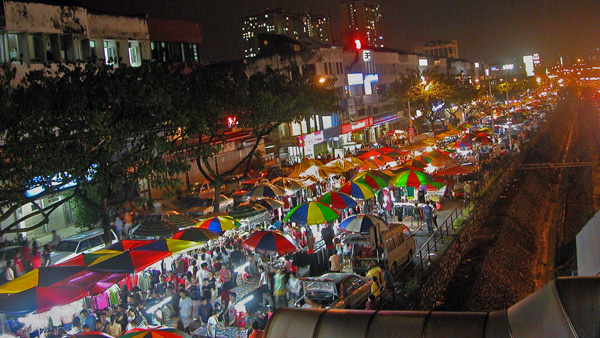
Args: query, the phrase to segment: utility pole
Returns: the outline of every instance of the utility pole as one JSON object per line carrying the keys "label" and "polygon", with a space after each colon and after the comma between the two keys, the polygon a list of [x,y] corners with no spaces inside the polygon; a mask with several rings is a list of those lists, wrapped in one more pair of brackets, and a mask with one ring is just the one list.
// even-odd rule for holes
{"label": "utility pole", "polygon": [[494,114],[493,107],[494,99],[492,95],[491,80],[492,82],[491,76],[489,76],[488,79],[488,87],[489,91],[490,101],[491,107],[490,105],[491,115],[492,135],[495,135],[495,129]]}

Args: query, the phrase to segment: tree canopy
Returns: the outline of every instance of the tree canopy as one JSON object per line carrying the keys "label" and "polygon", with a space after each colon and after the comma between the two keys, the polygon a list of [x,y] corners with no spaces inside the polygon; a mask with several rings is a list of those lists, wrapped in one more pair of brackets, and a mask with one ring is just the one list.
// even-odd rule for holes
{"label": "tree canopy", "polygon": [[[312,114],[335,109],[338,99],[334,90],[327,86],[321,85],[311,75],[302,75],[292,72],[291,68],[277,69],[267,68],[265,71],[247,75],[244,68],[234,64],[215,67],[199,67],[192,69],[185,86],[189,94],[187,99],[182,102],[182,110],[186,110],[189,117],[181,128],[186,141],[187,152],[196,158],[195,162],[201,172],[215,188],[215,198],[219,195],[224,177],[241,171],[244,175],[248,173],[251,161],[261,141],[282,124],[297,121]],[[228,135],[233,129],[244,130],[253,135],[254,143],[247,153],[226,170],[220,170],[209,160],[220,151],[220,147],[227,139]],[[218,198],[214,199],[214,211],[219,212]],[[194,93],[200,93],[193,100]],[[231,121],[236,121],[232,126]]]}
{"label": "tree canopy", "polygon": [[[48,222],[49,214],[71,198],[80,197],[101,211],[106,232],[109,226],[108,211],[111,205],[119,202],[119,198],[137,190],[140,180],[146,179],[156,186],[169,186],[177,183],[174,175],[187,169],[187,164],[178,157],[164,156],[176,151],[178,130],[172,119],[177,82],[180,70],[148,63],[136,68],[122,66],[115,69],[95,62],[69,66],[62,65],[55,71],[48,69],[31,72],[5,99],[6,111],[1,115],[9,117],[0,121],[3,136],[1,150],[6,169],[0,173],[0,199],[3,204],[1,220],[6,220],[15,209],[28,203],[36,203],[37,199],[54,194],[63,187],[70,186],[72,191],[67,197],[49,206],[37,206],[35,214],[43,216],[43,220],[26,229],[16,228],[22,218],[0,230],[0,234],[32,230]],[[41,193],[27,198],[25,192],[36,187]],[[88,195],[93,187],[96,199]]]}

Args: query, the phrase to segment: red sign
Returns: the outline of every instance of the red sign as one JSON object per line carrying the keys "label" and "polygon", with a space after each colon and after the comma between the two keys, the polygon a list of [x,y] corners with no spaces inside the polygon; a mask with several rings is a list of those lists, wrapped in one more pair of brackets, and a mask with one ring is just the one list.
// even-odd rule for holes
{"label": "red sign", "polygon": [[367,127],[369,127],[373,125],[373,117],[365,119],[360,120],[355,123],[342,124],[341,129],[341,134],[344,134],[352,132],[359,131]]}

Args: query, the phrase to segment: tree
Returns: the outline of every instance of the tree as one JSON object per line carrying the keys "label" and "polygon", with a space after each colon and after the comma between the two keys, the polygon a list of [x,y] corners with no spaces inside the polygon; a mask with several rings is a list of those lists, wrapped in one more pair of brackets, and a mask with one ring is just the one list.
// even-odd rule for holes
{"label": "tree", "polygon": [[490,98],[486,93],[485,88],[479,87],[479,88],[470,83],[463,83],[455,82],[450,88],[450,95],[449,100],[456,108],[456,110],[452,109],[448,109],[449,114],[453,117],[454,121],[450,123],[455,123],[461,119],[456,114],[461,113],[466,121],[473,119],[476,113],[480,112],[488,108],[490,102]]}
{"label": "tree", "polygon": [[448,103],[451,93],[449,82],[451,78],[444,74],[439,74],[436,69],[427,70],[422,73],[417,69],[410,72],[400,80],[392,84],[389,94],[389,97],[394,100],[397,106],[406,107],[409,103],[411,106],[411,117],[417,117],[417,111],[421,112],[423,118],[427,120],[430,124],[430,130],[435,136],[435,121],[439,120],[443,122],[443,112]]}
{"label": "tree", "polygon": [[[190,167],[177,154],[180,135],[176,124],[179,120],[178,112],[174,109],[178,100],[182,69],[177,67],[147,63],[135,68],[122,65],[115,69],[101,64],[92,62],[84,64],[61,66],[55,72],[47,69],[30,73],[8,99],[11,109],[21,118],[1,121],[4,140],[1,150],[13,173],[9,175],[4,173],[1,179],[8,188],[2,198],[9,211],[20,205],[31,202],[43,195],[25,199],[24,191],[33,187],[44,187],[44,195],[55,193],[62,187],[71,186],[72,192],[65,200],[78,197],[100,212],[107,242],[110,228],[109,211],[137,190],[141,179],[146,179],[155,186],[168,188],[179,184],[174,176]],[[17,221],[3,229],[0,233],[23,232],[42,226],[54,209],[43,210],[46,220],[26,229],[16,229]]]}
{"label": "tree", "polygon": [[[186,138],[187,152],[193,156],[200,171],[215,188],[214,212],[219,212],[218,196],[225,177],[241,170],[247,176],[254,155],[261,141],[282,124],[297,121],[312,114],[336,108],[338,100],[334,90],[327,86],[319,85],[313,76],[304,76],[291,72],[289,68],[278,70],[268,68],[264,71],[248,75],[240,64],[229,64],[210,67],[197,67],[192,70],[185,87],[190,99],[183,101],[181,108],[187,112],[187,118],[182,131]],[[210,159],[220,151],[220,145],[228,142],[228,134],[234,127],[252,133],[255,142],[248,152],[228,170],[218,170]],[[231,125],[228,121],[235,121],[235,125]]]}

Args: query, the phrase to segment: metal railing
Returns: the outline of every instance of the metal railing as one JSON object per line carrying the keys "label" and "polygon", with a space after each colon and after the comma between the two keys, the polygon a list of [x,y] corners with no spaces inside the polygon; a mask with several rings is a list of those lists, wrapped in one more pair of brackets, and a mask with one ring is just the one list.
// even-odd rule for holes
{"label": "metal railing", "polygon": [[[468,203],[461,203],[455,208],[441,225],[437,229],[417,251],[411,263],[408,264],[395,278],[399,279],[400,285],[404,288],[411,278],[421,276],[434,257],[440,243],[444,243],[448,236],[452,236],[451,231],[455,230],[454,221],[464,214],[466,208],[467,210]],[[417,263],[414,259],[418,259]]]}

